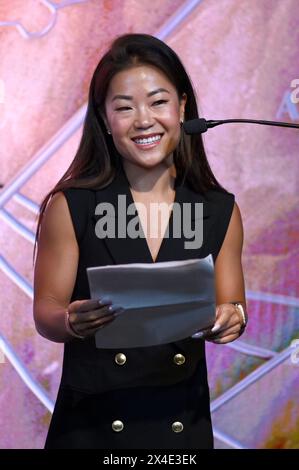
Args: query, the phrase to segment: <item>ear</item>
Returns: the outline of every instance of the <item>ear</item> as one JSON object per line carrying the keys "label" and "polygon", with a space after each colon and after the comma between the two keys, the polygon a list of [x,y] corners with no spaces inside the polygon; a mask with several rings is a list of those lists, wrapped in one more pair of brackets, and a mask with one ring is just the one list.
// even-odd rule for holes
{"label": "ear", "polygon": [[99,112],[100,112],[100,115],[102,119],[104,122],[106,129],[109,129],[109,126],[107,118],[105,114],[105,111],[101,109]]}
{"label": "ear", "polygon": [[185,106],[187,101],[187,97],[186,93],[183,93],[183,94],[180,99],[180,116],[183,117],[185,112]]}

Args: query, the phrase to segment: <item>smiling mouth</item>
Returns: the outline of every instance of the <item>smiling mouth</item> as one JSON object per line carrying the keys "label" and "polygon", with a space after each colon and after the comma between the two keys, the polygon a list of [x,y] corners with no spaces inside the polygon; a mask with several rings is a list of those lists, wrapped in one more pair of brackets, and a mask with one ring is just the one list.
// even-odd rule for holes
{"label": "smiling mouth", "polygon": [[163,136],[163,134],[152,134],[151,136],[147,137],[138,137],[130,139],[135,143],[135,144],[138,148],[147,149],[147,148],[151,148],[159,144]]}

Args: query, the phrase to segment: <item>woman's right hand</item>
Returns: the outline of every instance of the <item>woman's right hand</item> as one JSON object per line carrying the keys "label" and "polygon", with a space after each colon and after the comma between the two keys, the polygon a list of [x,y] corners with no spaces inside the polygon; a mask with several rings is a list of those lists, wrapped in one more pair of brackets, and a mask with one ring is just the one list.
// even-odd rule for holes
{"label": "woman's right hand", "polygon": [[117,316],[125,310],[120,305],[112,304],[112,300],[105,298],[97,300],[80,300],[72,302],[68,307],[68,320],[71,330],[76,334],[85,338],[94,335],[96,331],[112,322],[115,318]]}

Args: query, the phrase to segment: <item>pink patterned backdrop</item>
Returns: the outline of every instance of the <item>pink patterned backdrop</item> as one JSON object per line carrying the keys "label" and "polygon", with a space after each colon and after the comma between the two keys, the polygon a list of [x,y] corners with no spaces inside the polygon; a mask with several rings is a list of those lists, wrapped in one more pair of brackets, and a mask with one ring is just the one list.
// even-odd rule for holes
{"label": "pink patterned backdrop", "polygon": [[[32,294],[33,276],[32,255],[38,205],[72,161],[81,135],[89,82],[96,64],[112,39],[125,32],[140,32],[152,34],[164,40],[180,55],[196,87],[200,114],[207,119],[246,118],[299,122],[299,105],[292,97],[292,81],[299,78],[298,60],[299,48],[299,12],[297,0],[203,0],[193,1],[171,0],[59,0],[0,0],[0,235],[0,313],[0,448],[42,448],[58,386],[61,369],[62,345],[49,342],[36,334],[32,316]],[[235,195],[242,214],[245,234],[243,258],[248,309],[250,321],[247,331],[240,340],[223,346],[207,344],[207,350],[212,413],[216,448],[299,448],[299,408],[298,404],[299,366],[294,345],[299,337],[298,233],[299,229],[298,153],[299,135],[298,130],[252,125],[229,124],[210,130],[204,137],[208,158],[218,180]]]}

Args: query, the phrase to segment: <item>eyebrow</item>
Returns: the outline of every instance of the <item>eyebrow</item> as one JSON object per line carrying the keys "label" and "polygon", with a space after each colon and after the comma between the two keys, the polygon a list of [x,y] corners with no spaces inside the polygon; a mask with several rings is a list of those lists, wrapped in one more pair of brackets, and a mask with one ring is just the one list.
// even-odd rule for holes
{"label": "eyebrow", "polygon": [[[128,95],[124,95],[118,94],[113,97],[112,100],[113,101],[117,99],[133,100],[133,96]],[[148,97],[150,97],[158,93],[164,92],[169,93],[170,93],[167,89],[163,88],[159,88],[157,89],[152,91],[147,94]]]}

